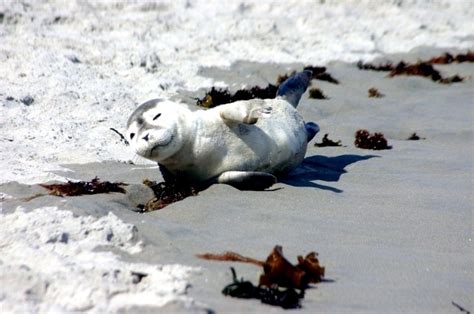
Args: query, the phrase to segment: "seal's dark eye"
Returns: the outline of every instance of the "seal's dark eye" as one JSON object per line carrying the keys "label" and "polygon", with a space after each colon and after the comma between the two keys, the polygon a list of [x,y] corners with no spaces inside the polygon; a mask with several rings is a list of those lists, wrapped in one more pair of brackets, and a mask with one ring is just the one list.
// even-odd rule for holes
{"label": "seal's dark eye", "polygon": [[135,135],[135,133],[131,133],[130,135],[130,139],[134,139],[133,138]]}
{"label": "seal's dark eye", "polygon": [[159,113],[156,115],[155,116],[153,119],[154,120],[158,119],[161,115],[161,113]]}

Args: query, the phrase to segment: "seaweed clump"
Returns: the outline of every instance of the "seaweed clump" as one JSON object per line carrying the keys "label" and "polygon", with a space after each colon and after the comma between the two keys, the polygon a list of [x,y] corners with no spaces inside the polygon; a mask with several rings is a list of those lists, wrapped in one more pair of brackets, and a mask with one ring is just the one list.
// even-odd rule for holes
{"label": "seaweed clump", "polygon": [[474,52],[469,51],[465,54],[459,54],[454,56],[448,53],[435,57],[425,61],[420,61],[416,63],[412,64],[401,61],[395,65],[390,61],[380,65],[376,65],[360,61],[357,63],[357,67],[362,70],[383,71],[390,72],[388,77],[392,77],[400,75],[417,76],[427,77],[436,82],[444,84],[456,83],[464,81],[464,78],[457,75],[449,77],[443,77],[438,70],[433,67],[434,64],[450,64],[455,62],[459,63],[466,62],[474,62]]}
{"label": "seaweed clump", "polygon": [[387,141],[382,133],[377,133],[371,134],[366,130],[358,130],[355,134],[355,141],[354,143],[356,147],[364,149],[381,150],[387,149],[391,149],[391,146],[389,146]]}
{"label": "seaweed clump", "polygon": [[280,306],[284,308],[301,308],[300,301],[304,296],[304,292],[310,283],[317,283],[321,282],[325,272],[325,268],[320,266],[316,251],[306,255],[306,257],[298,256],[298,264],[294,265],[289,262],[283,255],[282,246],[275,246],[273,250],[264,262],[251,258],[245,257],[237,253],[231,252],[227,252],[223,254],[206,254],[198,255],[198,257],[209,260],[226,261],[236,261],[254,264],[263,267],[263,273],[260,277],[258,286],[253,285],[250,281],[237,280],[235,270],[231,268],[233,275],[233,282],[225,287],[222,292],[225,295],[240,298],[256,298],[267,304]]}
{"label": "seaweed clump", "polygon": [[312,78],[318,80],[326,81],[330,83],[336,84],[340,84],[338,80],[332,77],[330,73],[326,72],[326,67],[310,66],[306,66],[305,65],[304,70],[308,70],[312,71]]}
{"label": "seaweed clump", "polygon": [[322,140],[323,141],[319,143],[315,143],[314,146],[319,147],[334,147],[343,146],[340,140],[336,142],[328,138],[328,133],[327,133],[323,136]]}
{"label": "seaweed clump", "polygon": [[368,97],[371,98],[380,98],[384,97],[384,94],[380,93],[377,88],[376,88],[373,87],[368,90]]}
{"label": "seaweed clump", "polygon": [[[326,67],[312,66],[306,66],[302,69],[304,70],[308,70],[312,72],[312,79],[324,81],[335,84],[339,84],[339,81],[333,77],[330,73],[326,72]],[[293,75],[296,74],[296,70],[289,73],[290,74],[279,75],[277,79],[277,85],[279,85]]]}
{"label": "seaweed clump", "polygon": [[226,89],[217,89],[213,86],[211,89],[202,99],[197,99],[196,105],[207,108],[212,108],[223,104],[230,103],[240,100],[248,100],[256,98],[265,99],[270,98],[274,98],[277,92],[279,86],[271,84],[269,84],[264,88],[257,86],[252,87],[249,89],[241,89],[236,92],[232,94]]}
{"label": "seaweed clump", "polygon": [[[227,89],[223,89],[212,87],[210,91],[206,92],[205,97],[196,99],[196,105],[207,108],[212,108],[223,104],[230,103],[241,100],[248,100],[257,98],[264,99],[274,98],[280,85],[290,77],[296,73],[296,71],[290,72],[292,73],[277,76],[276,84],[269,84],[263,88],[259,86],[254,86],[247,89],[239,89],[233,94]],[[339,84],[338,80],[334,78],[327,72],[325,67],[311,66],[305,66],[304,70],[312,70],[312,79],[321,80],[335,84]],[[320,92],[317,96],[316,91],[313,98],[324,99],[328,98]],[[315,96],[323,97],[325,98],[319,98]]]}
{"label": "seaweed clump", "polygon": [[309,90],[309,98],[316,99],[328,99],[328,97],[324,95],[321,89],[314,87]]}
{"label": "seaweed clump", "polygon": [[427,61],[431,64],[446,64],[457,63],[470,62],[474,62],[474,52],[472,51],[468,51],[467,53],[463,54],[459,54],[454,56],[450,53],[446,53],[440,56],[434,57]]}
{"label": "seaweed clump", "polygon": [[262,303],[281,307],[285,309],[292,309],[301,308],[300,299],[304,298],[304,289],[298,292],[293,288],[280,289],[277,287],[272,287],[256,286],[251,282],[243,279],[238,280],[235,270],[232,266],[231,270],[233,278],[233,282],[225,287],[222,291],[224,295],[238,298],[249,299],[259,299]]}
{"label": "seaweed clump", "polygon": [[409,140],[417,140],[426,139],[424,138],[423,138],[418,135],[417,135],[416,131],[415,133],[413,133],[410,135],[411,136],[406,139]]}
{"label": "seaweed clump", "polygon": [[86,195],[106,193],[115,192],[122,193],[126,193],[122,186],[126,186],[127,184],[119,182],[120,183],[112,183],[107,181],[101,182],[97,177],[89,181],[82,181],[76,182],[68,181],[67,183],[55,184],[39,184],[50,191],[49,195],[62,196],[73,196]]}
{"label": "seaweed clump", "polygon": [[419,62],[415,64],[408,64],[402,61],[398,63],[390,73],[389,76],[392,77],[400,75],[416,76],[429,77],[432,81],[447,84],[451,83],[462,82],[464,79],[457,75],[445,78],[441,76],[440,72],[435,69],[432,65],[426,62]]}
{"label": "seaweed clump", "polygon": [[175,182],[163,182],[157,183],[154,181],[145,180],[143,183],[152,189],[156,197],[149,201],[144,205],[138,205],[141,213],[159,210],[171,204],[184,199],[188,197],[197,195],[199,190],[195,187],[190,185],[186,185]]}

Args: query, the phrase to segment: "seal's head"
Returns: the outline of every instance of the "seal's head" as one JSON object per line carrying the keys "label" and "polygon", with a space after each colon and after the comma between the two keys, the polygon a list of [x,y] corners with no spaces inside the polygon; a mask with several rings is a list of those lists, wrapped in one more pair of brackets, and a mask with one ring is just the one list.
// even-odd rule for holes
{"label": "seal's head", "polygon": [[128,120],[127,125],[127,135],[130,141],[131,145],[139,156],[159,162],[164,160],[170,157],[180,150],[183,144],[183,130],[186,126],[182,124],[186,118],[185,113],[186,109],[180,105],[172,102],[159,99],[153,99],[142,104],[134,111]]}

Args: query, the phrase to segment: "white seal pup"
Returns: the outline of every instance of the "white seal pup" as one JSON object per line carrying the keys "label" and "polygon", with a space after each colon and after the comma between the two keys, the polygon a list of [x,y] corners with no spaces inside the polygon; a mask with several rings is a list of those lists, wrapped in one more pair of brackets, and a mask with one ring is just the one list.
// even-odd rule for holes
{"label": "white seal pup", "polygon": [[280,86],[275,99],[255,99],[222,105],[206,110],[191,111],[187,107],[170,101],[157,99],[148,101],[138,107],[129,118],[127,132],[131,145],[139,156],[158,162],[165,181],[175,180],[205,187],[214,183],[225,183],[244,190],[262,190],[276,183],[276,177],[298,166],[304,158],[308,143],[320,129],[315,123],[305,123],[296,108],[302,95],[308,87],[311,77],[311,71],[303,71],[291,77]]}

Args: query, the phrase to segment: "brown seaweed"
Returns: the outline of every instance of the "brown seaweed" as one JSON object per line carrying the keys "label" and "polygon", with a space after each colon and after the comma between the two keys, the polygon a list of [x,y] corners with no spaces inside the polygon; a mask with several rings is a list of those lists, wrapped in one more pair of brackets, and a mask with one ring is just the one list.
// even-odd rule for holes
{"label": "brown seaweed", "polygon": [[470,62],[474,62],[474,51],[468,51],[468,52],[464,54],[460,54],[453,56],[452,54],[448,53],[444,53],[444,54],[440,56],[434,57],[427,61],[428,63],[433,64],[446,64],[457,63]]}
{"label": "brown seaweed", "polygon": [[328,97],[324,95],[321,89],[315,87],[310,89],[309,90],[309,98],[316,99],[328,99]]}
{"label": "brown seaweed", "polygon": [[256,86],[252,87],[249,89],[241,89],[236,92],[232,94],[226,89],[217,89],[213,87],[206,94],[203,98],[197,100],[196,105],[207,108],[212,108],[220,105],[237,101],[242,100],[248,100],[252,99],[257,98],[263,99],[274,98],[278,90],[278,86],[272,84],[268,84],[267,87],[263,88]]}
{"label": "brown seaweed", "polygon": [[288,287],[300,289],[305,289],[309,283],[316,283],[320,282],[324,276],[325,268],[320,266],[317,257],[317,252],[310,252],[305,258],[298,256],[298,265],[291,264],[283,255],[282,246],[275,246],[272,252],[267,258],[265,262],[257,260],[252,258],[246,257],[234,252],[226,252],[222,254],[211,254],[209,253],[196,255],[197,257],[208,260],[223,261],[234,261],[248,263],[263,267],[263,274],[260,276],[259,285],[271,287],[275,285],[281,287]]}
{"label": "brown seaweed", "polygon": [[280,75],[277,77],[276,84],[279,86],[280,85],[290,77],[296,74],[296,71],[293,71],[287,74]]}
{"label": "brown seaweed", "polygon": [[306,257],[298,256],[298,263],[296,266],[291,264],[283,255],[282,246],[275,246],[273,250],[265,262],[249,258],[233,252],[227,252],[223,254],[203,254],[196,256],[207,260],[226,261],[236,261],[254,264],[263,267],[264,272],[260,277],[259,283],[256,287],[252,282],[243,280],[238,280],[235,270],[232,266],[231,268],[233,279],[232,283],[224,287],[222,293],[227,296],[242,298],[255,298],[261,300],[262,303],[278,306],[287,309],[301,307],[300,300],[304,298],[304,293],[309,283],[317,283],[321,282],[325,272],[325,268],[320,266],[316,251],[306,255]]}
{"label": "brown seaweed", "polygon": [[249,299],[253,298],[261,300],[262,303],[281,307],[285,309],[295,309],[301,307],[300,301],[304,296],[304,290],[297,292],[294,288],[281,289],[277,287],[272,287],[254,286],[252,282],[237,279],[235,269],[231,266],[231,270],[233,278],[233,282],[225,287],[222,291],[223,295],[239,298]]}
{"label": "brown seaweed", "polygon": [[356,147],[364,149],[381,150],[387,149],[391,149],[391,146],[389,146],[387,141],[382,133],[377,133],[371,134],[366,130],[358,130],[355,134],[355,141],[354,143]]}
{"label": "brown seaweed", "polygon": [[308,283],[317,283],[321,282],[324,276],[325,272],[325,268],[320,265],[317,257],[318,253],[314,252],[310,252],[312,253],[307,254],[305,258],[298,256],[298,264],[296,267],[304,271],[306,279]]}
{"label": "brown seaweed", "polygon": [[417,140],[426,139],[419,136],[415,133],[413,133],[410,135],[411,136],[406,139],[409,140]]}
{"label": "brown seaweed", "polygon": [[[290,72],[292,73],[277,76],[276,84],[269,84],[265,87],[255,86],[245,89],[239,89],[233,94],[227,89],[223,89],[212,87],[211,90],[206,92],[203,98],[196,98],[196,105],[207,108],[212,108],[223,104],[230,103],[241,100],[248,100],[257,98],[262,99],[266,99],[275,98],[279,85],[296,73],[296,71]],[[321,80],[336,84],[339,84],[339,81],[335,79],[327,72],[325,67],[307,66],[303,70],[312,70],[312,79]],[[315,91],[314,98],[323,99],[327,99],[321,92],[318,96]],[[315,96],[323,97],[325,98],[319,98]]]}
{"label": "brown seaweed", "polygon": [[429,77],[432,81],[447,84],[452,83],[461,82],[464,80],[460,76],[456,75],[449,77],[442,77],[439,71],[438,71],[430,64],[425,62],[421,62],[414,64],[408,64],[402,61],[389,73],[389,77],[393,77],[401,75]]}
{"label": "brown seaweed", "polygon": [[143,183],[151,188],[155,194],[155,198],[149,201],[144,205],[140,205],[139,208],[141,213],[159,210],[171,204],[184,199],[190,196],[194,196],[198,194],[198,188],[190,185],[181,184],[174,182],[163,182],[157,183],[153,181],[145,180]]}
{"label": "brown seaweed", "polygon": [[385,95],[379,92],[377,88],[376,88],[373,87],[368,90],[368,97],[371,98],[381,98],[385,96]]}
{"label": "brown seaweed", "polygon": [[339,81],[331,76],[332,75],[327,72],[326,71],[326,67],[312,66],[306,66],[305,65],[304,70],[308,70],[312,71],[312,78],[318,80],[326,81],[335,84],[339,84]]}
{"label": "brown seaweed", "polygon": [[385,64],[376,65],[369,63],[364,63],[361,61],[360,61],[357,63],[357,67],[361,70],[381,71],[384,72],[392,71],[393,67],[394,68],[392,63],[391,62],[383,63]]}
{"label": "brown seaweed", "polygon": [[106,193],[115,192],[121,193],[125,193],[125,191],[122,187],[128,185],[120,182],[118,183],[112,183],[107,181],[101,182],[97,177],[88,182],[82,181],[76,182],[68,181],[67,183],[55,184],[39,184],[50,191],[49,195],[62,196],[73,196],[86,195]]}
{"label": "brown seaweed", "polygon": [[305,276],[306,274],[303,270],[298,268],[290,263],[283,255],[281,246],[275,246],[271,254],[267,258],[263,266],[264,272],[260,277],[259,281],[259,285],[261,285],[269,287],[275,285],[283,287],[305,288],[308,283]]}
{"label": "brown seaweed", "polygon": [[210,253],[200,254],[196,256],[200,258],[206,260],[225,261],[234,261],[253,264],[259,266],[264,266],[265,262],[257,260],[252,258],[246,257],[234,252],[226,252],[222,254],[214,254]]}
{"label": "brown seaweed", "polygon": [[322,140],[323,141],[319,143],[315,143],[314,146],[319,147],[334,147],[343,146],[341,143],[341,141],[338,141],[336,142],[328,138],[328,133],[327,133],[323,136]]}
{"label": "brown seaweed", "polygon": [[388,77],[392,77],[400,75],[419,76],[427,77],[436,82],[444,84],[456,83],[464,81],[464,78],[457,75],[449,77],[443,77],[438,70],[437,70],[432,66],[436,64],[446,64],[468,62],[474,62],[474,52],[469,51],[465,54],[459,54],[455,56],[448,53],[430,59],[425,61],[419,61],[412,64],[401,61],[395,65],[393,63],[389,62],[379,65],[375,65],[370,63],[364,63],[360,60],[357,64],[357,67],[362,70],[383,71],[390,72]]}

